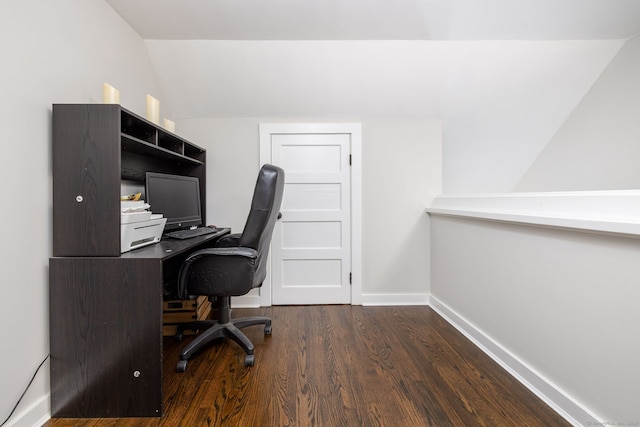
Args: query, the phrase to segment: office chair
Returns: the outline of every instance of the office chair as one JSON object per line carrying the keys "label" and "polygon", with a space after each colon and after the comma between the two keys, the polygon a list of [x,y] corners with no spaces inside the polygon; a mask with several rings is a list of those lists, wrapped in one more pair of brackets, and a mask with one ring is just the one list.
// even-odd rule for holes
{"label": "office chair", "polygon": [[182,351],[176,369],[179,373],[186,371],[187,361],[194,353],[213,340],[225,337],[230,338],[245,350],[245,366],[252,366],[254,362],[254,345],[239,329],[253,325],[264,324],[264,335],[271,334],[271,319],[266,317],[255,317],[231,319],[230,298],[248,293],[253,288],[261,286],[266,275],[268,253],[274,227],[278,217],[283,195],[284,183],[284,170],[275,166],[266,164],[260,169],[255,188],[250,211],[242,233],[227,235],[218,240],[213,247],[196,251],[185,260],[180,269],[178,279],[178,293],[183,299],[193,295],[207,295],[212,303],[217,302],[218,313],[217,320],[199,321],[189,325],[189,329],[196,329],[201,331]]}

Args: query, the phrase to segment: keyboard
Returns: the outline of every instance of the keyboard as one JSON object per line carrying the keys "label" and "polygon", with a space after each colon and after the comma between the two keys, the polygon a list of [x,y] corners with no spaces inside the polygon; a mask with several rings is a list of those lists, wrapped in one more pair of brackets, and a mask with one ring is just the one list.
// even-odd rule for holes
{"label": "keyboard", "polygon": [[165,236],[176,239],[187,239],[213,233],[215,233],[219,230],[209,227],[198,227],[193,229],[186,229],[173,231],[165,233]]}

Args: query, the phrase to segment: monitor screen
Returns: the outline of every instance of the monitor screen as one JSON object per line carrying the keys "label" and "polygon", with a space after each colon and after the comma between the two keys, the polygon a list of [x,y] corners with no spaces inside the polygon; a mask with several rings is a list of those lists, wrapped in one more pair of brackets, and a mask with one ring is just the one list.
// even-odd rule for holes
{"label": "monitor screen", "polygon": [[186,176],[173,175],[153,172],[147,172],[145,187],[146,191],[145,198],[150,207],[151,212],[155,214],[162,214],[167,220],[165,227],[165,231],[202,225],[199,183],[198,178]]}

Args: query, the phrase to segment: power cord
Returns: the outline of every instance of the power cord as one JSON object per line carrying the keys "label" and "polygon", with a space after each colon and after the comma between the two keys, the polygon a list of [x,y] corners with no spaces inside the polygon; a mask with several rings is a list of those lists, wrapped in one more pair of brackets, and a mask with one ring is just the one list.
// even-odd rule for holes
{"label": "power cord", "polygon": [[50,354],[48,354],[41,363],[40,363],[31,379],[20,397],[17,402],[8,416],[0,425],[0,427],[4,426],[9,420],[12,416],[18,407],[20,403],[36,377],[40,369],[44,364],[46,361],[50,356]]}

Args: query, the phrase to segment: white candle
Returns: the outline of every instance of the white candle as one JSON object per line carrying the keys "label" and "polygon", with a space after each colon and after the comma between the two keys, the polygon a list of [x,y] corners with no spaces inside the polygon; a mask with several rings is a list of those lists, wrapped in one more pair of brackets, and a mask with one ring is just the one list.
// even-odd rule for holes
{"label": "white candle", "polygon": [[164,121],[164,128],[169,131],[175,133],[175,124],[174,122],[170,120],[165,118]]}
{"label": "white candle", "polygon": [[159,101],[150,95],[146,95],[146,101],[147,119],[156,124],[159,124]]}
{"label": "white candle", "polygon": [[107,83],[103,83],[103,103],[108,104],[120,104],[120,94],[118,90],[112,86]]}

